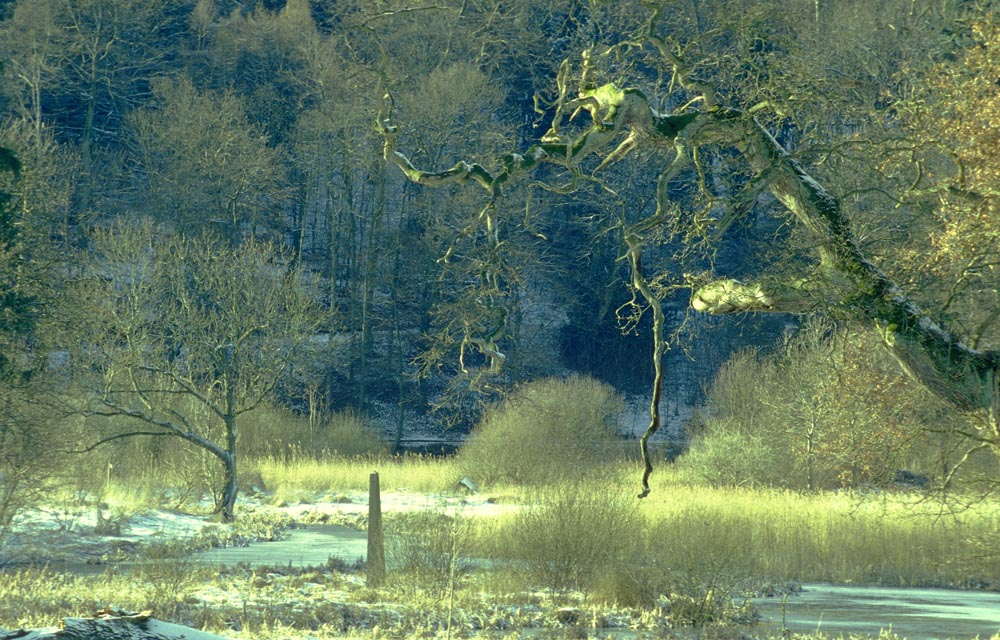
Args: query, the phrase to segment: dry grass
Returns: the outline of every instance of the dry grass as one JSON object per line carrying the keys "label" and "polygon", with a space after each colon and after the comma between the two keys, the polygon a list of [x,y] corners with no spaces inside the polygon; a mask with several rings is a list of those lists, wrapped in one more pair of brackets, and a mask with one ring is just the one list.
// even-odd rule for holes
{"label": "dry grass", "polygon": [[[632,544],[641,550],[643,564],[710,581],[751,576],[769,580],[822,581],[915,586],[975,586],[997,580],[1000,570],[1000,502],[990,501],[950,514],[945,506],[914,494],[821,492],[808,494],[784,490],[706,487],[687,483],[669,469],[660,469],[653,477],[653,493],[644,500],[635,499],[639,476],[636,467],[619,466],[618,472],[576,487],[576,491],[588,497],[584,503],[601,496],[608,509],[621,503],[631,506],[639,523],[631,525]],[[607,534],[598,516],[580,523],[578,535],[598,539]],[[491,535],[502,537],[518,527],[514,515],[493,521]],[[513,501],[545,504],[535,489],[512,489]],[[567,547],[585,550],[588,544],[567,539]],[[581,550],[581,563],[590,562],[594,555]],[[541,537],[537,544],[549,544]]]}
{"label": "dry grass", "polygon": [[[1000,575],[1000,557],[970,558],[969,540],[989,540],[1000,528],[1000,504],[987,502],[957,515],[946,515],[899,495],[804,494],[780,490],[718,489],[684,483],[679,475],[660,468],[654,478],[653,494],[641,502],[635,498],[637,479],[635,466],[620,466],[607,476],[546,488],[506,486],[507,498],[532,506],[523,513],[453,522],[444,527],[431,517],[405,550],[408,573],[394,576],[382,591],[351,587],[335,573],[322,572],[306,577],[259,578],[266,573],[237,572],[222,576],[182,563],[154,563],[134,573],[112,571],[94,576],[71,576],[36,570],[4,574],[0,582],[0,626],[43,626],[69,615],[84,615],[107,605],[136,610],[152,608],[157,616],[235,637],[275,638],[382,637],[360,625],[378,623],[391,638],[430,637],[451,614],[446,604],[454,592],[456,637],[468,635],[471,625],[498,615],[511,616],[507,624],[538,624],[535,614],[502,613],[510,603],[530,603],[541,586],[557,587],[546,607],[569,603],[599,612],[637,606],[644,612],[663,593],[674,603],[673,621],[718,626],[720,635],[740,610],[732,606],[725,594],[748,576],[766,579],[916,585],[961,585],[966,579]],[[370,459],[258,463],[261,475],[274,486],[322,492],[364,489],[373,464],[377,462],[386,490],[442,491],[458,474],[453,460],[413,458],[394,462]],[[254,606],[213,606],[194,597],[206,585],[244,598]],[[461,562],[455,578],[453,553],[492,560],[492,568],[473,569]],[[361,607],[365,603],[406,603],[403,618]],[[319,585],[303,605],[289,606],[306,582]],[[539,635],[567,633],[556,627],[540,630]],[[583,588],[582,601],[565,588]],[[244,630],[234,634],[233,623]]]}
{"label": "dry grass", "polygon": [[970,541],[991,539],[1000,542],[1000,503],[987,501],[953,514],[943,504],[908,494],[867,494],[828,492],[807,494],[781,490],[717,488],[679,484],[663,473],[652,494],[641,506],[649,521],[648,534],[660,549],[657,554],[669,567],[706,562],[751,575],[779,579],[906,585],[968,585],[1000,575],[1000,553],[974,557]]}
{"label": "dry grass", "polygon": [[433,493],[452,490],[461,476],[453,459],[410,456],[399,458],[362,456],[358,457],[317,460],[302,459],[290,462],[272,458],[259,459],[248,463],[260,476],[268,490],[272,492],[276,500],[289,499],[296,496],[314,496],[339,492],[368,490],[369,476],[372,471],[379,471],[381,490],[386,491],[404,490]]}
{"label": "dry grass", "polygon": [[[556,493],[575,498],[552,506],[553,513],[564,512],[564,521],[578,521],[579,535],[597,539],[608,533],[599,526],[601,514],[587,516],[585,507],[618,506],[637,517],[629,535],[641,548],[645,563],[704,576],[743,575],[778,580],[823,581],[903,585],[974,585],[1000,576],[1000,502],[986,502],[951,515],[941,505],[907,494],[800,493],[786,490],[755,488],[716,488],[687,483],[682,475],[661,467],[653,477],[653,493],[644,500],[637,500],[638,468],[633,464],[621,464],[595,478],[575,479],[542,490],[534,486],[494,485],[486,489],[506,502],[545,506]],[[322,460],[302,459],[291,461],[270,458],[243,462],[247,475],[258,475],[276,503],[320,500],[345,492],[367,490],[370,472],[378,470],[383,491],[451,492],[463,471],[455,458],[389,457],[357,457]],[[147,506],[173,506],[178,494],[153,487],[150,482],[113,482],[102,490],[103,499],[118,513],[133,513]],[[484,554],[490,539],[509,539],[517,525],[511,517],[499,517],[475,535]],[[554,542],[537,539],[540,554]],[[586,540],[571,546],[587,550]],[[66,492],[65,502],[72,502],[75,494]],[[581,563],[593,560],[581,551]],[[498,558],[513,558],[498,551]]]}

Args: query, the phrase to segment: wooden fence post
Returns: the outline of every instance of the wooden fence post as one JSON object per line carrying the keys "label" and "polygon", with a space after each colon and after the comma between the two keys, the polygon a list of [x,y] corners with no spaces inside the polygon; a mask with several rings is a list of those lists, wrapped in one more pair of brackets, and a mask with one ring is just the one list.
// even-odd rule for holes
{"label": "wooden fence post", "polygon": [[367,575],[367,587],[377,587],[381,585],[385,576],[384,540],[381,513],[379,478],[377,472],[372,472],[370,476],[369,495],[369,511],[367,537],[367,559],[366,563]]}

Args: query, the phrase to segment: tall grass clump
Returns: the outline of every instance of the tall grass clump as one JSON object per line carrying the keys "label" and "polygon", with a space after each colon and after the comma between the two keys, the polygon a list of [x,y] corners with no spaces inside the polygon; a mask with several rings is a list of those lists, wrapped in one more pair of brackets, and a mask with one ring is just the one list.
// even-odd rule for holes
{"label": "tall grass clump", "polygon": [[966,586],[981,581],[992,582],[1000,572],[1000,553],[972,558],[970,540],[995,537],[1000,525],[1000,507],[987,501],[958,513],[949,513],[948,505],[914,495],[840,492],[801,493],[787,490],[759,488],[716,488],[676,485],[655,489],[641,507],[648,523],[649,561],[688,574],[701,574],[705,581],[724,574],[779,580],[846,582],[903,586]]}
{"label": "tall grass clump", "polygon": [[600,584],[607,584],[608,578],[637,563],[643,546],[644,521],[632,492],[610,484],[601,485],[590,482],[566,482],[539,490],[536,501],[517,513],[507,517],[494,533],[494,557],[501,560],[513,561],[515,569],[523,574],[529,583],[561,590],[578,589],[586,591]]}
{"label": "tall grass clump", "polygon": [[354,491],[368,491],[370,472],[379,471],[381,491],[397,491],[404,490],[433,493],[446,491],[454,488],[461,475],[451,459],[440,459],[415,456],[397,459],[364,457],[315,460],[302,459],[291,461],[269,458],[258,459],[251,462],[252,468],[258,474],[267,489],[274,492],[275,496],[290,499],[296,496],[305,497],[312,494]]}
{"label": "tall grass clump", "polygon": [[389,447],[360,413],[350,410],[332,413],[317,421],[313,421],[284,409],[266,407],[257,409],[243,417],[242,437],[242,449],[248,458],[277,458],[285,460],[315,459],[333,456],[341,457],[376,456],[388,454]]}
{"label": "tall grass clump", "polygon": [[572,376],[565,378],[547,378],[527,383],[519,387],[505,400],[488,411],[458,455],[459,466],[463,473],[482,483],[501,483],[539,485],[570,480],[609,461],[608,443],[615,438],[616,419],[623,406],[622,399],[611,386],[586,376]]}

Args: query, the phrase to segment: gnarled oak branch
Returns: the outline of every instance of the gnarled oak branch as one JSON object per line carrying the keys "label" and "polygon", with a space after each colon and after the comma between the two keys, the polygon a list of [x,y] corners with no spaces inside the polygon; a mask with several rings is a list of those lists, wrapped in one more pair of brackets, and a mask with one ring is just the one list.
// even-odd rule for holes
{"label": "gnarled oak branch", "polygon": [[[510,153],[499,157],[492,172],[479,164],[461,161],[448,170],[433,172],[417,169],[405,155],[395,150],[396,128],[390,124],[387,110],[380,114],[377,125],[385,140],[385,158],[398,166],[409,180],[430,186],[472,180],[496,198],[504,184],[546,162],[577,169],[589,155],[607,153],[598,169],[642,146],[675,146],[678,167],[687,161],[687,151],[696,159],[698,148],[710,143],[738,149],[753,171],[757,191],[769,191],[814,238],[818,260],[813,272],[803,279],[762,278],[759,282],[746,284],[726,278],[699,287],[692,293],[691,307],[705,313],[770,312],[802,313],[833,305],[879,330],[887,347],[908,374],[962,411],[988,410],[998,449],[1000,445],[1000,353],[975,350],[962,342],[912,302],[890,278],[862,254],[838,200],[811,176],[750,113],[714,105],[714,100],[704,99],[705,109],[671,114],[656,111],[641,91],[608,84],[595,88],[584,82],[577,98],[560,106],[574,106],[591,114],[592,124],[571,139],[559,134],[557,121],[548,134],[524,153]],[[631,227],[646,230],[662,223],[668,191],[663,178],[658,183],[656,212]],[[639,256],[641,236],[627,238],[629,255]],[[658,335],[653,344],[658,359],[662,346]],[[651,430],[658,424],[654,402]],[[662,42],[654,42],[662,52],[670,53]],[[653,396],[658,397],[659,368]],[[643,481],[646,494],[649,470],[648,466]],[[680,61],[676,57],[671,61],[676,71]],[[634,263],[633,276],[642,275]]]}

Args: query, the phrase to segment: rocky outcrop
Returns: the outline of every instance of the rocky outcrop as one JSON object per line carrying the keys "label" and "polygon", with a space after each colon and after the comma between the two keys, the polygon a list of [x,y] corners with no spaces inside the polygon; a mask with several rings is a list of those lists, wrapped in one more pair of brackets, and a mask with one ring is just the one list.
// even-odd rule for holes
{"label": "rocky outcrop", "polygon": [[176,624],[152,618],[150,612],[137,613],[109,610],[101,610],[92,617],[80,618],[65,618],[62,627],[56,627],[39,629],[6,631],[0,629],[0,640],[226,640],[224,637]]}

